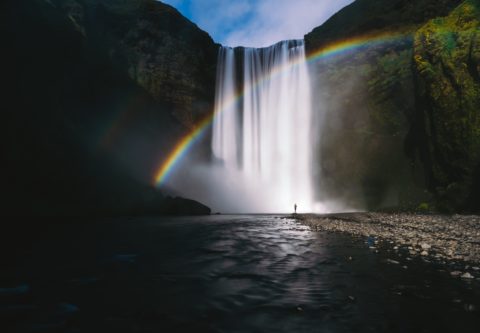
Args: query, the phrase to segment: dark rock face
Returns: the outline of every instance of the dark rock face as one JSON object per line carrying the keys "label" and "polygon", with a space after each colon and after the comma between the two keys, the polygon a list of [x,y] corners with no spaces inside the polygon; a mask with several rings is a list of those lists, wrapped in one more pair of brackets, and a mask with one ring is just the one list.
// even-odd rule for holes
{"label": "dark rock face", "polygon": [[416,29],[430,19],[433,18],[446,15],[454,8],[462,2],[462,0],[419,0],[415,1],[409,0],[357,0],[333,16],[321,26],[316,28],[311,32],[305,36],[307,45],[310,50],[314,50],[324,45],[336,40],[353,37],[374,32],[384,31],[389,32],[409,32]]}
{"label": "dark rock face", "polygon": [[[2,18],[0,32],[5,49],[1,56],[5,67],[3,78],[6,88],[2,91],[3,117],[1,129],[3,158],[2,191],[7,198],[2,203],[2,215],[103,215],[139,213],[153,210],[158,213],[171,213],[171,209],[165,206],[165,197],[151,186],[154,171],[195,119],[205,114],[213,103],[214,82],[206,83],[215,73],[216,47],[209,37],[171,8],[156,1],[56,1],[32,0],[20,1],[8,0],[1,3]],[[189,202],[184,205],[187,212],[193,211]],[[177,213],[181,211],[183,204],[176,204]]]}
{"label": "dark rock face", "polygon": [[[472,22],[475,11],[466,16],[461,14],[455,16],[462,28],[449,24],[456,42],[455,47],[462,56],[445,52],[440,56],[434,56],[448,44],[441,32],[446,28],[443,17],[459,12],[461,0],[430,1],[410,1],[404,0],[390,1],[358,0],[334,16],[323,25],[304,37],[310,54],[331,43],[360,36],[390,36],[381,43],[366,43],[357,51],[311,64],[317,89],[314,99],[316,111],[325,125],[318,155],[319,171],[327,197],[339,197],[351,203],[372,209],[385,206],[417,207],[420,202],[432,200],[432,193],[439,209],[444,208],[451,201],[456,210],[468,210],[478,206],[479,195],[474,193],[474,184],[478,184],[478,164],[474,134],[479,125],[472,105],[478,105],[478,92],[475,80],[475,47]],[[428,63],[433,62],[432,73],[419,71],[419,57]],[[438,32],[438,37],[430,37],[424,46],[421,39],[430,28]],[[432,125],[438,122],[450,130],[432,132]],[[468,26],[470,30],[457,40],[458,33]],[[442,195],[450,185],[451,194],[443,200]],[[440,58],[449,58],[445,67]],[[449,91],[444,89],[443,82],[450,86]],[[463,194],[458,193],[458,187],[464,187]],[[358,198],[364,198],[365,202],[358,202]],[[457,135],[451,135],[458,129]]]}
{"label": "dark rock face", "polygon": [[121,0],[54,0],[86,38],[109,55],[111,61],[126,72],[157,101],[171,103],[172,113],[183,125],[190,127],[201,117],[212,111],[215,86],[215,73],[218,45],[214,44],[210,36],[184,17],[174,8],[152,0],[125,1]]}
{"label": "dark rock face", "polygon": [[164,201],[161,211],[162,213],[172,215],[208,215],[211,213],[211,209],[204,205],[193,200],[177,197],[173,198],[167,197]]}

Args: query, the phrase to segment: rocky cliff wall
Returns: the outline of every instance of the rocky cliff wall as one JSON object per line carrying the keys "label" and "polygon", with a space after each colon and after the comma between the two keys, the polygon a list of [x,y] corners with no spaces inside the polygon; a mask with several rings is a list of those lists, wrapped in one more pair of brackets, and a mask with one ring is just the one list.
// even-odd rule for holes
{"label": "rocky cliff wall", "polygon": [[2,190],[7,199],[2,202],[2,215],[73,215],[151,213],[180,213],[184,205],[185,212],[206,211],[205,207],[192,205],[190,201],[167,201],[152,186],[153,174],[172,147],[190,128],[194,120],[211,111],[213,105],[216,46],[208,35],[168,6],[156,1],[86,0],[27,0],[23,1],[5,0],[1,5],[0,35],[4,44],[2,55],[4,88],[2,92],[3,118],[1,127],[3,160]]}
{"label": "rocky cliff wall", "polygon": [[479,210],[480,140],[480,1],[469,0],[464,2],[446,17],[439,17],[431,20],[416,32],[414,42],[414,71],[417,102],[412,134],[416,139],[415,147],[425,166],[428,187],[435,195],[441,207],[449,211]]}
{"label": "rocky cliff wall", "polygon": [[[478,196],[473,189],[478,182],[476,134],[478,123],[475,110],[478,105],[478,95],[476,79],[476,25],[479,19],[474,1],[410,1],[406,0],[390,1],[357,0],[305,37],[309,53],[313,54],[327,45],[343,40],[364,36],[364,44],[353,52],[326,59],[320,59],[311,65],[316,88],[314,101],[316,112],[324,126],[319,142],[318,161],[318,178],[325,197],[340,198],[354,206],[372,209],[389,206],[415,208],[422,202],[428,202],[444,210],[471,210],[478,206]],[[371,43],[379,35],[384,39]]]}

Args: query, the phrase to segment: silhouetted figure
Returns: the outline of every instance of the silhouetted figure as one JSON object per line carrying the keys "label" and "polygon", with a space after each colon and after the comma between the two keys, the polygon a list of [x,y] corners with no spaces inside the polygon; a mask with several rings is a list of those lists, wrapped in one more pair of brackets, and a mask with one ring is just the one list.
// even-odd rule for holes
{"label": "silhouetted figure", "polygon": [[297,205],[295,202],[294,207],[294,214],[296,214],[297,210]]}

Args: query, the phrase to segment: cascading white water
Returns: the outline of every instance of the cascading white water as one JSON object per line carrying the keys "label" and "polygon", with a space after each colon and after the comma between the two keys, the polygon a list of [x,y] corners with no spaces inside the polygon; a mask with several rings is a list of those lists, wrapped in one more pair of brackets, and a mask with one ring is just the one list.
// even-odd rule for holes
{"label": "cascading white water", "polygon": [[[313,145],[311,138],[311,103],[310,80],[307,67],[303,40],[281,42],[270,47],[258,49],[251,48],[237,49],[222,47],[219,52],[215,109],[215,117],[213,128],[212,150],[215,157],[222,162],[226,178],[235,178],[238,186],[231,190],[236,191],[240,201],[242,196],[248,198],[250,205],[247,209],[251,212],[291,212],[295,203],[299,204],[299,210],[303,212],[312,211],[313,200],[311,162]],[[236,73],[236,68],[242,68],[244,72]]]}
{"label": "cascading white water", "polygon": [[216,112],[213,127],[213,136],[212,147],[215,155],[222,159],[227,168],[236,168],[238,164],[237,146],[239,142],[238,137],[240,132],[238,126],[240,119],[233,100],[235,96],[235,83],[236,79],[235,70],[235,64],[234,49],[221,47],[219,53],[216,87],[216,97],[215,106],[216,110],[221,110],[220,112]]}

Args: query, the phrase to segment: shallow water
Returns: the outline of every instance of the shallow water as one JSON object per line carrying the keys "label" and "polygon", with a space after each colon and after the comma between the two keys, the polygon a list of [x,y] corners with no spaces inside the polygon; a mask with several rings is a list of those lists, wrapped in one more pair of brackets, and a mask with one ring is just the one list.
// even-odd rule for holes
{"label": "shallow water", "polygon": [[[51,228],[26,247],[16,259],[0,271],[0,332],[15,332],[267,332],[477,332],[480,324],[480,287],[478,281],[467,282],[452,278],[438,267],[418,259],[409,261],[383,250],[378,253],[368,247],[365,239],[356,239],[344,235],[313,232],[292,220],[268,216],[210,216],[209,217],[120,219],[93,224],[70,224]],[[399,260],[400,264],[389,263],[387,259]]]}

